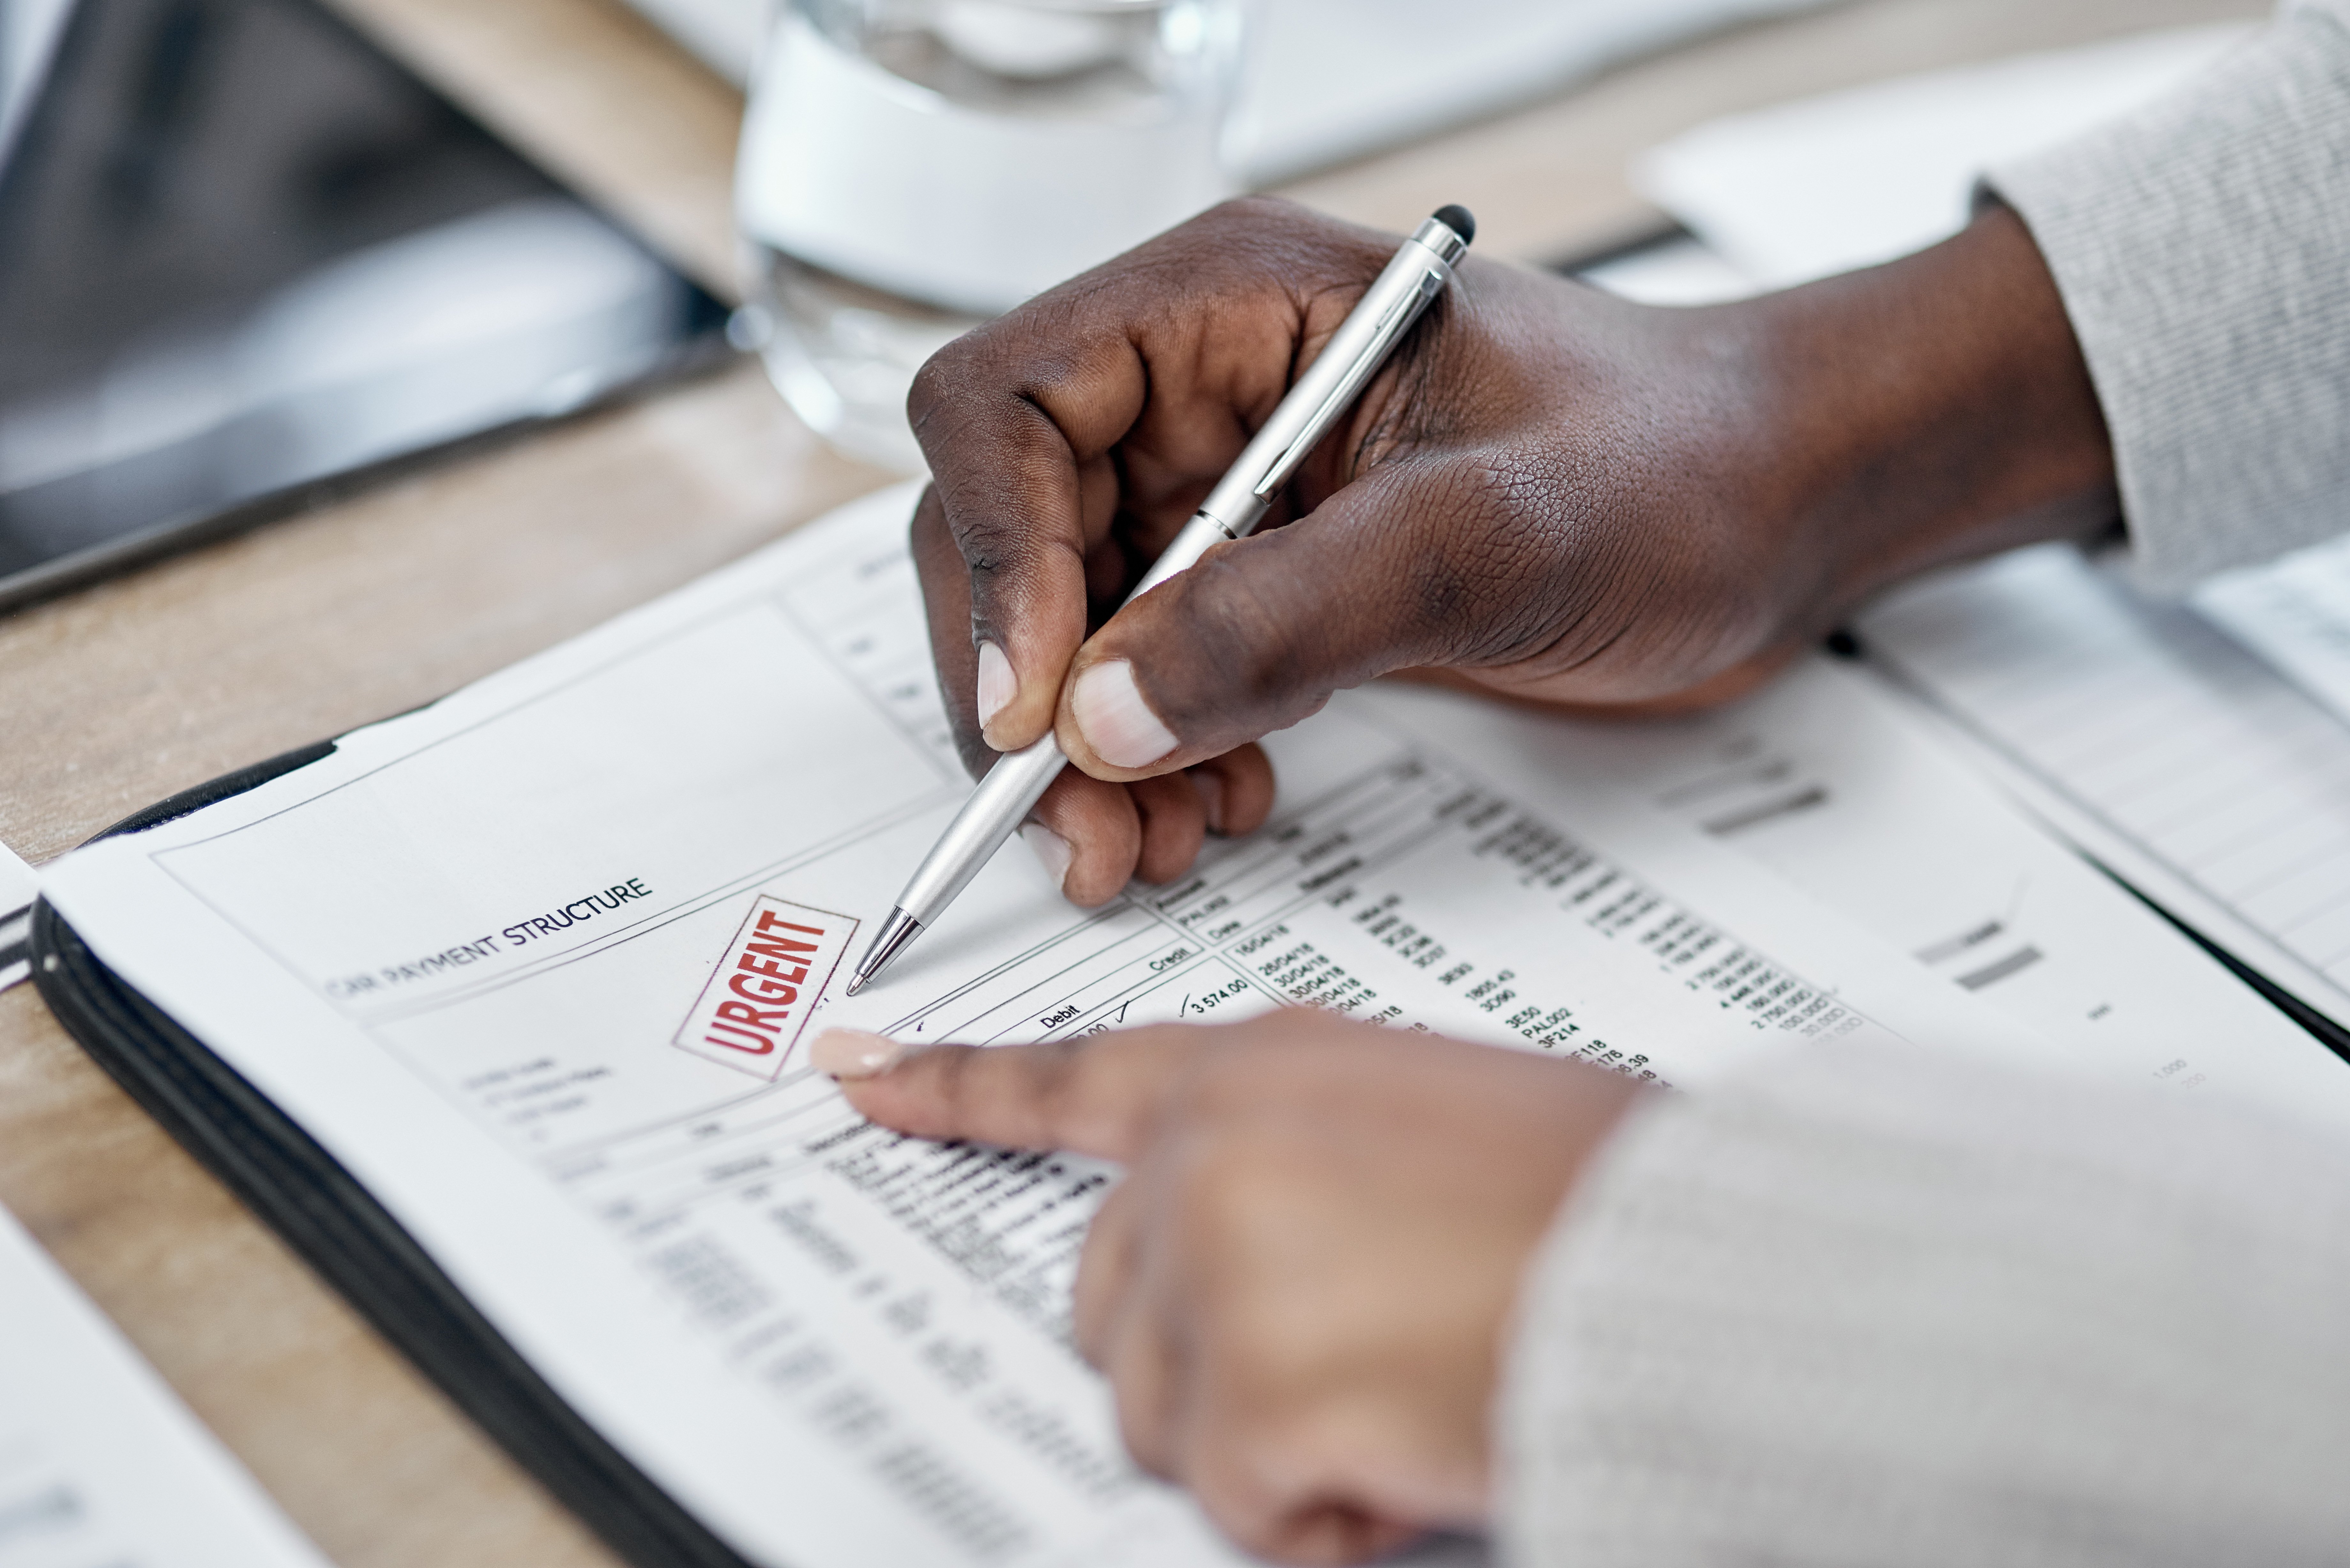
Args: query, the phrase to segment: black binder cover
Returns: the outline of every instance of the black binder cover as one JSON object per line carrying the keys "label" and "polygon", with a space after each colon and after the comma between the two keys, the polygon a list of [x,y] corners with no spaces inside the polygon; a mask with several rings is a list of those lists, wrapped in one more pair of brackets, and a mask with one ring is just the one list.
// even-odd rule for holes
{"label": "black binder cover", "polygon": [[[218,1056],[102,964],[46,899],[36,905],[31,923],[31,968],[41,996],[65,1027],[99,1064],[469,1416],[634,1568],[751,1568],[746,1563],[579,1417],[501,1334],[373,1196],[312,1137]],[[231,774],[140,811],[99,836],[136,832],[190,814],[328,755],[335,744],[327,741]]]}

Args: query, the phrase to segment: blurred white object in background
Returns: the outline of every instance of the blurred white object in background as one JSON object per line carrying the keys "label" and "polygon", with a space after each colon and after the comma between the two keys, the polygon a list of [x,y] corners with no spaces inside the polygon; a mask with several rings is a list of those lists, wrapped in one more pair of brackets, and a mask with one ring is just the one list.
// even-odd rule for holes
{"label": "blurred white object in background", "polygon": [[632,7],[716,72],[740,88],[748,86],[776,0],[628,0]]}
{"label": "blurred white object in background", "polygon": [[1782,286],[1890,259],[1948,237],[1966,223],[1975,181],[1989,165],[2059,142],[2150,99],[2210,63],[2252,30],[2230,24],[2154,32],[2086,47],[2033,54],[1977,67],[1898,78],[1706,122],[1659,146],[1635,164],[1634,183],[1757,286]]}
{"label": "blurred white object in background", "polygon": [[1264,186],[1555,90],[1575,78],[1696,35],[1752,19],[1814,8],[1823,0],[1263,0],[1252,18],[1251,82],[1243,105],[1250,141],[1244,171],[1251,185]]}
{"label": "blurred white object in background", "polygon": [[[1692,36],[1753,18],[1814,8],[1825,0],[1454,0],[1440,8],[1420,0],[1253,0],[1249,8],[1249,67],[1241,99],[1241,178],[1250,187],[1261,187],[1551,91],[1579,76]],[[749,84],[774,0],[630,0],[635,7],[738,87]]]}
{"label": "blurred white object in background", "polygon": [[1682,234],[1574,267],[1574,276],[1610,293],[1644,304],[1676,306],[1711,305],[1748,297],[1761,291],[1749,277],[1695,238]]}
{"label": "blurred white object in background", "polygon": [[1646,247],[1577,270],[1586,281],[1645,303],[1683,305],[1716,303],[1887,261],[1947,238],[1966,223],[1977,180],[1990,164],[2054,144],[2143,103],[2199,69],[2251,33],[2244,26],[2210,26],[2149,32],[2096,45],[1897,78],[1706,121],[1641,156],[1631,170],[1636,187],[1680,223],[1692,237]]}
{"label": "blurred white object in background", "polygon": [[73,8],[74,0],[0,0],[0,159],[5,159],[16,129],[36,95],[36,91]]}
{"label": "blurred white object in background", "polygon": [[914,370],[939,347],[975,324],[1149,237],[1237,189],[1229,138],[1240,63],[1239,0],[790,0],[781,8],[752,89],[736,172],[737,219],[750,254],[753,306],[738,336],[762,348],[778,387],[806,421],[846,451],[911,472],[921,464],[903,409]]}
{"label": "blurred white object in background", "polygon": [[1576,75],[1711,26],[1808,7],[1820,0],[1455,0],[1439,10],[1419,0],[782,0],[755,65],[745,25],[765,0],[635,0],[704,58],[752,88],[737,174],[737,218],[750,251],[753,304],[739,318],[738,340],[761,348],[778,386],[805,420],[847,451],[910,472],[920,460],[901,412],[906,389],[922,360],[969,327],[1247,186],[1259,186],[1552,89]]}
{"label": "blurred white object in background", "polygon": [[0,1210],[0,1562],[13,1568],[151,1564],[158,1568],[331,1568],[228,1450],[197,1420],[156,1372],[5,1210]]}

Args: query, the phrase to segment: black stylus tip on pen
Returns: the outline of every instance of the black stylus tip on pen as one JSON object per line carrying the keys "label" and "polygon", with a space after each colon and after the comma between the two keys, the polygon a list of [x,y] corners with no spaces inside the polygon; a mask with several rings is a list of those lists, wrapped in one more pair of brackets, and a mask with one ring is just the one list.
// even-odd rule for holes
{"label": "black stylus tip on pen", "polygon": [[1448,204],[1435,211],[1432,216],[1453,231],[1465,245],[1473,242],[1476,225],[1474,217],[1466,208],[1458,204]]}

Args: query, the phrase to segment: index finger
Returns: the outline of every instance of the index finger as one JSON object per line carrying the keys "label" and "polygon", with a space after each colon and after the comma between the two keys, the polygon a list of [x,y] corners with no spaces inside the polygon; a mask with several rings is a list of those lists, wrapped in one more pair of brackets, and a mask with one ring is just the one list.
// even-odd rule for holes
{"label": "index finger", "polygon": [[[1122,583],[1089,580],[1094,573],[1130,577],[1139,566],[1116,557],[1139,545],[1147,560],[1173,535],[1285,393],[1300,362],[1320,348],[1319,319],[1330,329],[1385,263],[1394,243],[1270,199],[1253,198],[1220,206],[956,339],[924,364],[909,392],[908,412],[935,483],[936,518],[960,554],[963,584],[933,605],[934,638],[970,639],[974,710],[991,746],[1014,750],[1050,732],[1068,663],[1087,633],[1087,592],[1103,598]],[[926,585],[947,563],[934,555],[923,566]],[[968,624],[951,625],[950,601],[959,601]],[[1120,549],[1096,553],[1116,529]]]}
{"label": "index finger", "polygon": [[1087,503],[1105,529],[1115,508],[1116,474],[1105,455],[1140,411],[1149,379],[1126,337],[1083,327],[1057,347],[1048,368],[1023,362],[1019,350],[1024,316],[981,328],[940,352],[917,374],[909,412],[934,477],[916,532],[951,540],[955,561],[934,545],[919,556],[941,669],[970,649],[972,679],[951,681],[951,703],[971,693],[977,724],[1000,750],[1017,749],[1047,731],[1066,663],[1087,634]]}
{"label": "index finger", "polygon": [[[1067,1151],[1129,1163],[1149,1142],[1175,1090],[1207,1045],[1206,1031],[1178,1026],[1156,1026],[1086,1039],[994,1047],[939,1045],[914,1052],[876,1075],[842,1078],[843,1092],[856,1109],[874,1122],[904,1133],[941,1140],[964,1140],[1015,1148]],[[835,1053],[820,1039],[815,1050],[819,1066]]]}

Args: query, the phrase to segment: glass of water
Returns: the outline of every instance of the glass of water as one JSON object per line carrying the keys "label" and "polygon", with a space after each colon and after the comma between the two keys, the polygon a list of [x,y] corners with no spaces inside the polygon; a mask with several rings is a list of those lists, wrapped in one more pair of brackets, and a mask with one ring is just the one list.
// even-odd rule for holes
{"label": "glass of water", "polygon": [[737,337],[759,347],[776,386],[806,423],[847,452],[909,472],[922,466],[903,408],[913,374],[932,352],[966,330],[1234,192],[1232,111],[1238,89],[1243,0],[782,0],[754,81],[736,171],[736,211],[753,276]]}

